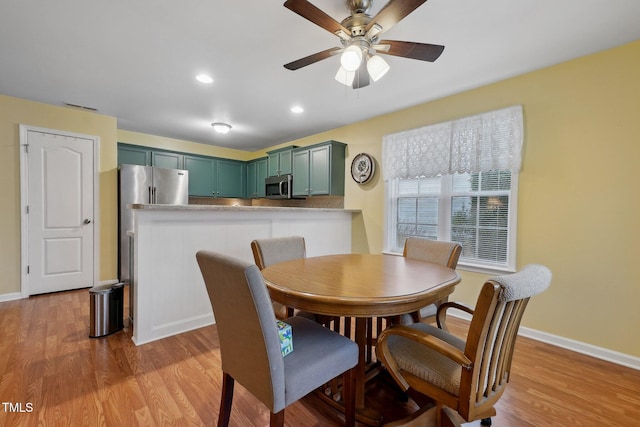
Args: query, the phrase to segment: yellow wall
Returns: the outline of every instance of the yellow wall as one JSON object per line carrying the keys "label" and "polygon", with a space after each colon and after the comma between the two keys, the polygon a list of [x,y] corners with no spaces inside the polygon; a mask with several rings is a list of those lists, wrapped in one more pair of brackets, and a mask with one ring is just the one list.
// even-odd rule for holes
{"label": "yellow wall", "polygon": [[[637,329],[640,324],[640,286],[633,267],[640,239],[640,222],[636,220],[640,202],[636,196],[637,174],[634,169],[640,160],[640,40],[630,44],[408,109],[291,142],[300,146],[332,139],[349,143],[346,173],[355,154],[366,151],[380,161],[382,135],[518,104],[524,106],[525,140],[523,168],[520,175],[518,213],[518,267],[534,262],[548,265],[554,273],[552,288],[533,299],[523,322],[525,326],[634,356],[640,357],[640,342],[637,338]],[[116,141],[243,159],[260,157],[264,151],[246,154],[187,142],[116,130],[112,118],[0,96],[0,169],[2,210],[0,224],[4,244],[0,250],[1,294],[18,291],[19,275],[19,180],[18,123],[56,128],[101,136],[102,279],[115,278],[115,218],[116,206],[115,171]],[[348,178],[345,190],[345,208],[360,209],[364,212],[354,219],[353,247],[355,252],[380,252],[383,248],[384,204],[384,186],[379,173],[373,182],[360,187]],[[473,304],[485,275],[463,272],[463,280],[453,298]]]}
{"label": "yellow wall", "polygon": [[117,130],[118,142],[157,148],[202,155],[226,158],[244,161],[253,159],[255,156],[249,152],[204,144],[140,133],[123,130]]}
{"label": "yellow wall", "polygon": [[[349,144],[347,165],[359,151],[369,152],[380,161],[382,135],[518,104],[524,107],[525,133],[524,161],[519,184],[517,264],[543,263],[553,271],[554,277],[551,289],[531,301],[523,322],[524,326],[631,355],[640,357],[640,340],[637,335],[640,324],[640,283],[634,266],[640,251],[640,200],[638,193],[640,150],[640,40],[630,44],[432,102],[295,141],[299,146],[332,138]],[[363,209],[362,226],[354,229],[354,250],[380,252],[383,248],[384,186],[378,174],[376,182],[360,187],[349,179],[345,191],[345,208]],[[463,281],[454,294],[454,299],[474,304],[480,285],[487,276],[463,271]]]}
{"label": "yellow wall", "polygon": [[116,144],[117,124],[115,118],[65,107],[55,106],[0,95],[0,183],[0,198],[2,205],[0,212],[0,233],[2,243],[0,247],[0,294],[20,292],[20,153],[19,149],[20,139],[19,125],[21,124],[97,136],[100,137],[99,163],[100,195],[100,237],[101,263],[100,280],[116,279],[116,234],[112,232],[117,226],[116,160]]}

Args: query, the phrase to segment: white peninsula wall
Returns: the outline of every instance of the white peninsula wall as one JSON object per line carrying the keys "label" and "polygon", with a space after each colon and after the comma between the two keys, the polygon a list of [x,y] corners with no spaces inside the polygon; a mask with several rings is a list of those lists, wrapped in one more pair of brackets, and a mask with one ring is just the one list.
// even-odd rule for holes
{"label": "white peninsula wall", "polygon": [[243,207],[184,205],[131,205],[135,212],[135,225],[132,243],[133,247],[131,297],[133,324],[133,341],[139,345],[211,324],[215,322],[206,290],[195,257],[196,252],[204,249],[223,253],[254,263],[250,243],[253,239],[298,235],[305,237],[307,256],[316,256],[351,252],[351,232],[352,216],[360,211],[336,209],[285,208],[273,207]]}

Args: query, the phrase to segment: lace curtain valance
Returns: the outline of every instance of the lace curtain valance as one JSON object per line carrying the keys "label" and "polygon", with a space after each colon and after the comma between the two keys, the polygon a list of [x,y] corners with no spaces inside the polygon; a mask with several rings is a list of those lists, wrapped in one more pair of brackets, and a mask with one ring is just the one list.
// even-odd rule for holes
{"label": "lace curtain valance", "polygon": [[493,170],[510,170],[519,171],[521,166],[521,154],[523,142],[523,118],[521,105],[493,111],[452,121],[388,135],[383,137],[382,159],[384,180],[399,178],[406,179],[421,177],[429,177],[459,173],[481,172]]}

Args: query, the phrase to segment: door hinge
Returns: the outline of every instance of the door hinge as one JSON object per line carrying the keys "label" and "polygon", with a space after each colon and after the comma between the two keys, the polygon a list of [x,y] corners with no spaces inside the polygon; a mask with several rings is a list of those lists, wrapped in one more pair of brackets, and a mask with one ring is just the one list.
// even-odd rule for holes
{"label": "door hinge", "polygon": [[29,274],[30,272],[30,266],[27,266],[26,271],[27,269],[26,273]]}
{"label": "door hinge", "polygon": [[28,149],[29,145],[28,144],[24,144],[25,149],[25,153],[29,154],[28,153],[29,150]]}
{"label": "door hinge", "polygon": [[29,214],[30,213],[29,206],[28,204],[26,207],[26,214]]}

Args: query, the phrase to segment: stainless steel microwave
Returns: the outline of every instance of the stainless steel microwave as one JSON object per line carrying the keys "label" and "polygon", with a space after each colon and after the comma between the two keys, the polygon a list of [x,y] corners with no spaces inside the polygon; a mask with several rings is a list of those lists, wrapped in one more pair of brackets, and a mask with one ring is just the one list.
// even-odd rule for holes
{"label": "stainless steel microwave", "polygon": [[286,175],[274,176],[265,178],[265,189],[266,197],[272,199],[289,199],[293,198],[292,194],[293,190],[292,179],[292,174],[284,174]]}

